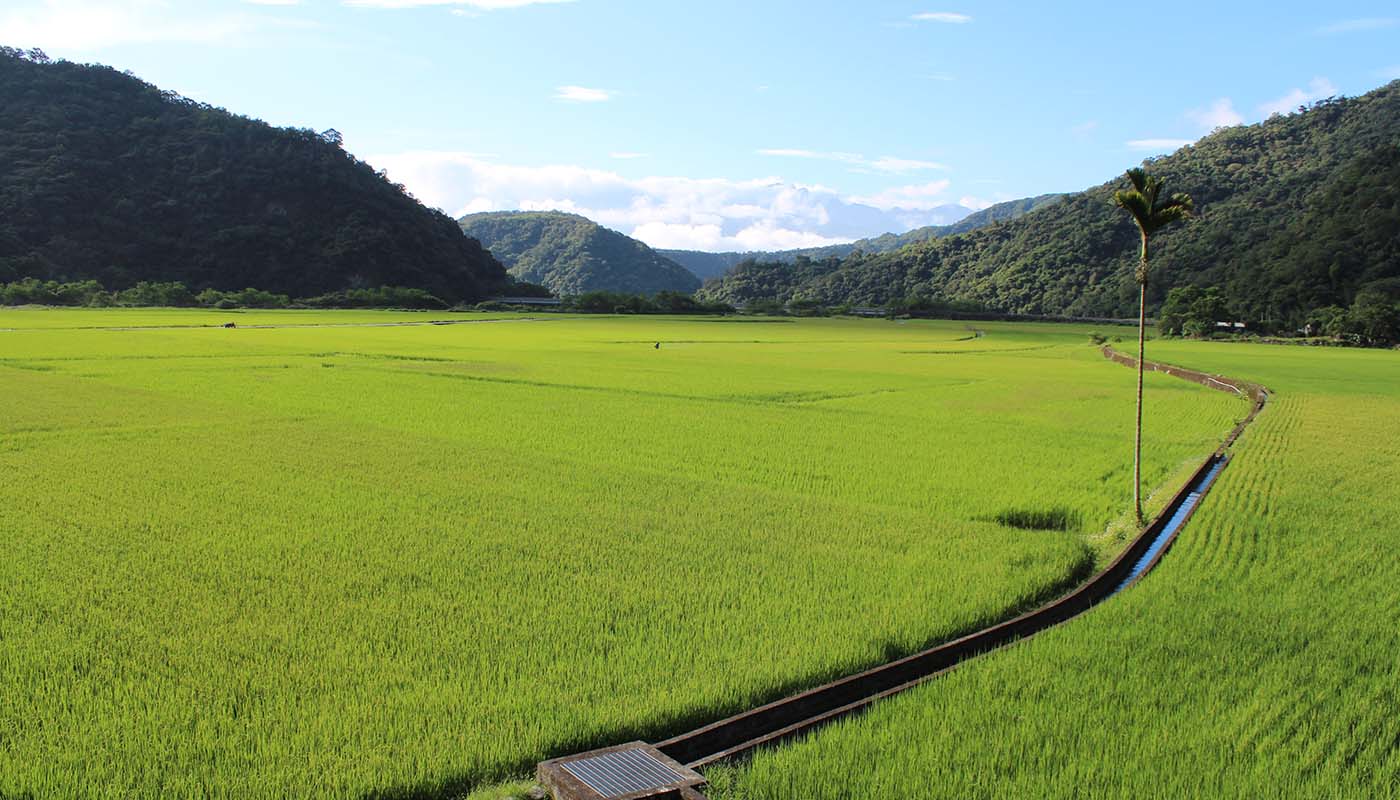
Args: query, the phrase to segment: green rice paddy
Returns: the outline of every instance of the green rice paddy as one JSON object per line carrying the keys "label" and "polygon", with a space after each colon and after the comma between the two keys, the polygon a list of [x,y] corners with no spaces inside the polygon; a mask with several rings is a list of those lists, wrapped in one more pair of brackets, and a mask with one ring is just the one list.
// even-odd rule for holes
{"label": "green rice paddy", "polygon": [[1236,457],[1160,566],[1139,585],[1073,622],[991,655],[791,746],[760,752],[750,762],[710,772],[717,799],[886,797],[909,798],[1039,797],[1382,798],[1400,796],[1400,465],[1400,353],[1168,341],[1151,345],[1151,358],[1264,383],[1275,390],[1268,407],[1235,446]]}
{"label": "green rice paddy", "polygon": [[[0,552],[0,797],[450,797],[529,772],[535,760],[630,739],[660,737],[1006,617],[1064,590],[1123,542],[1131,479],[1132,373],[1101,358],[1080,326],[987,325],[980,339],[962,323],[302,312],[70,311],[0,310]],[[1395,418],[1384,379],[1337,399],[1322,387],[1280,396],[1205,510],[1162,574],[1089,618],[882,706],[873,713],[720,776],[731,797],[838,797],[852,786],[925,796],[943,751],[989,758],[974,787],[1014,787],[1048,774],[1065,787],[1147,741],[1081,732],[1067,744],[1041,737],[1072,730],[1084,698],[1120,689],[1128,700],[1111,723],[1165,737],[1140,704],[1181,716],[1240,701],[1208,722],[1264,749],[1280,736],[1265,717],[1304,718],[1220,687],[1153,693],[1144,682],[1177,683],[1181,655],[1211,644],[1210,620],[1228,625],[1209,661],[1218,671],[1255,637],[1307,650],[1338,638],[1291,628],[1298,604],[1321,604],[1321,583],[1394,580],[1394,572],[1355,551],[1356,522],[1320,500],[1378,489],[1375,477],[1346,475],[1295,497],[1272,463],[1282,453],[1304,470],[1356,468],[1356,453],[1297,443],[1298,420],[1315,413],[1357,446],[1378,448],[1372,427],[1328,408]],[[1246,410],[1244,401],[1164,376],[1150,376],[1145,478],[1163,500]],[[1315,685],[1263,658],[1242,663],[1285,700],[1333,687],[1373,732],[1394,734],[1393,722],[1360,713],[1394,668],[1393,656],[1363,680],[1341,670]],[[997,692],[1042,699],[1056,719],[1024,724],[1035,712],[996,705]],[[1246,352],[1218,370],[1289,386]],[[1235,589],[1239,577],[1262,573],[1295,607]],[[1261,545],[1243,513],[1287,508]],[[1359,747],[1354,762],[1394,776],[1394,746],[1381,764]],[[1322,567],[1287,560],[1300,545],[1319,548]],[[1238,592],[1238,604],[1208,613],[1212,592]],[[1155,655],[1168,674],[1138,675],[1134,662]],[[1277,625],[1261,631],[1246,613],[1264,607]],[[471,320],[460,325],[382,325],[432,319]],[[1034,754],[1075,765],[1052,773]],[[1216,370],[1185,348],[1182,362]],[[1370,504],[1371,522],[1395,518]],[[954,720],[979,720],[972,736]]]}

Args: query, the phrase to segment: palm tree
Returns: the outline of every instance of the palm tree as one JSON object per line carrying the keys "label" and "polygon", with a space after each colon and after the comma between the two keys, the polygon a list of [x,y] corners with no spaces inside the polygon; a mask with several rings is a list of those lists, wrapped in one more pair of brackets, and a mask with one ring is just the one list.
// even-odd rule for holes
{"label": "palm tree", "polygon": [[1114,204],[1131,214],[1141,233],[1141,258],[1135,274],[1140,290],[1139,333],[1137,371],[1137,409],[1135,433],[1134,476],[1134,500],[1137,523],[1140,527],[1144,522],[1141,488],[1141,458],[1146,294],[1149,275],[1149,237],[1170,224],[1190,217],[1194,210],[1193,202],[1188,195],[1179,193],[1163,198],[1164,179],[1148,175],[1143,168],[1131,168],[1126,174],[1133,188],[1114,192]]}

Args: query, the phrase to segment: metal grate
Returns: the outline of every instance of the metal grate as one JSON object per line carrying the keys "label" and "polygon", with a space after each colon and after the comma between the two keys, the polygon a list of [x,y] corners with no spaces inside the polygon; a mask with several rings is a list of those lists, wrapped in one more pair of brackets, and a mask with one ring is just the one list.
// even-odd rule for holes
{"label": "metal grate", "polygon": [[647,790],[671,787],[687,782],[689,776],[676,771],[641,748],[634,748],[615,751],[563,763],[561,767],[587,786],[605,797],[616,797]]}

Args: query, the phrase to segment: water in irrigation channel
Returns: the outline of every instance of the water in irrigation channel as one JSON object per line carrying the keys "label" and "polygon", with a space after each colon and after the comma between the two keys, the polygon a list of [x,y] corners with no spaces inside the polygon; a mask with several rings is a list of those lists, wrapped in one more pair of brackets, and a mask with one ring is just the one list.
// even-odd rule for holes
{"label": "water in irrigation channel", "polygon": [[1167,523],[1148,548],[1134,564],[1128,575],[1112,593],[1115,594],[1135,582],[1154,562],[1158,555],[1173,538],[1189,517],[1225,466],[1227,462],[1223,458],[1218,460],[1199,479],[1169,519]]}

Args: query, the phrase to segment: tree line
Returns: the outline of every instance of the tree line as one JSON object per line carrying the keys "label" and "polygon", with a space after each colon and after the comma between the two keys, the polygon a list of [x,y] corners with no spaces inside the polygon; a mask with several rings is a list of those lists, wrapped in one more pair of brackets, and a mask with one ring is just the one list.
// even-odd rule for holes
{"label": "tree line", "polygon": [[[1400,303],[1392,299],[1400,294],[1400,285],[1387,288],[1371,288],[1358,294],[1354,302],[1348,306],[1330,305],[1312,310],[1295,333],[1308,337],[1323,337],[1339,343],[1363,346],[1388,346],[1400,343]],[[1248,324],[1218,287],[1183,286],[1170,289],[1157,318],[1159,331],[1164,335],[1200,338],[1210,336],[1222,330],[1218,323]]]}
{"label": "tree line", "polygon": [[[544,307],[532,305],[513,305],[507,300],[490,300],[476,305],[477,310],[508,310],[527,309],[532,311],[549,310],[582,313],[629,314],[720,314],[735,313],[735,307],[727,303],[702,301],[690,294],[665,290],[650,295],[646,294],[597,290],[562,296],[558,306]],[[531,295],[520,294],[515,296],[527,297]]]}
{"label": "tree line", "polygon": [[345,290],[295,299],[286,294],[253,288],[234,290],[205,289],[196,293],[182,282],[141,281],[126,289],[109,290],[96,280],[61,282],[27,278],[0,285],[0,306],[35,305],[100,308],[113,307],[156,307],[233,309],[328,308],[387,308],[431,310],[449,308],[449,303],[422,289],[389,286]]}
{"label": "tree line", "polygon": [[[512,305],[507,299],[491,299],[472,304],[452,304],[420,288],[391,286],[345,290],[298,298],[257,288],[233,290],[204,289],[196,292],[182,282],[141,281],[126,289],[110,290],[95,280],[61,282],[28,278],[0,284],[0,306],[32,305],[99,308],[122,307],[156,307],[234,309],[342,309],[365,308],[431,310],[556,310],[583,313],[634,314],[720,314],[736,312],[732,305],[697,301],[694,296],[665,290],[652,295],[602,291],[563,296],[558,306]],[[521,282],[511,285],[510,298],[549,298],[548,291],[537,285]]]}

